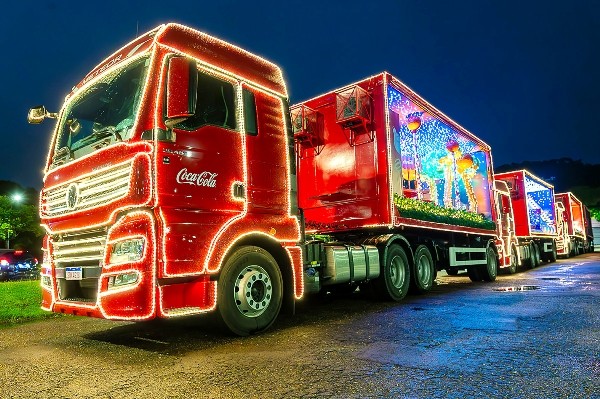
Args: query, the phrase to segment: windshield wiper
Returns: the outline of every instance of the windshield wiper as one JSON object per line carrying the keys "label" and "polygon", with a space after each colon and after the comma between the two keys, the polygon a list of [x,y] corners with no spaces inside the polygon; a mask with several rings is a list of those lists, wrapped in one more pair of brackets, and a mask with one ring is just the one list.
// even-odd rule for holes
{"label": "windshield wiper", "polygon": [[116,129],[114,126],[107,126],[105,127],[104,127],[99,130],[95,131],[83,140],[85,143],[85,141],[89,141],[88,139],[100,140],[106,137],[113,136],[115,139],[115,141],[122,141],[122,138],[120,134]]}
{"label": "windshield wiper", "polygon": [[72,152],[68,146],[64,146],[57,150],[54,155],[52,164],[55,165],[60,165],[65,163],[69,160],[72,159]]}
{"label": "windshield wiper", "polygon": [[110,144],[110,140],[103,140],[109,137],[114,137],[114,141],[122,141],[122,138],[120,134],[115,128],[114,126],[107,126],[95,131],[94,131],[88,136],[82,139],[77,143],[79,148],[95,143],[102,141],[102,142],[96,145],[96,148],[104,146]]}

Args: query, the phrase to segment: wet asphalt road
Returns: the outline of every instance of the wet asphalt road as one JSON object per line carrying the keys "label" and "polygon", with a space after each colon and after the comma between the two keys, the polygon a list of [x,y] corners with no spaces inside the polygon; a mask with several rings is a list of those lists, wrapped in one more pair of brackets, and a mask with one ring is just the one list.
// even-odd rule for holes
{"label": "wet asphalt road", "polygon": [[600,254],[595,253],[564,260],[510,276],[501,275],[495,283],[471,283],[466,275],[438,277],[438,285],[427,296],[411,296],[399,304],[368,301],[357,293],[348,298],[328,298],[300,304],[294,317],[282,316],[275,327],[262,335],[245,338],[229,337],[205,326],[206,318],[135,324],[76,317],[63,317],[0,330],[0,398],[364,398],[600,398]]}

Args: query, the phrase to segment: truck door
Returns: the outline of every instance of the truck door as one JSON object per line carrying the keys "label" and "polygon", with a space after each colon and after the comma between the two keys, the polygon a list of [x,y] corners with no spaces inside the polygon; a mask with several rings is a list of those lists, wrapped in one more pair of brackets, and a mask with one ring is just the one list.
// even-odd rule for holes
{"label": "truck door", "polygon": [[156,186],[158,191],[157,200],[162,213],[163,223],[167,226],[165,233],[166,270],[168,274],[176,274],[196,272],[200,269],[211,241],[220,229],[244,211],[244,202],[236,198],[235,187],[244,183],[244,142],[239,129],[237,95],[238,85],[235,81],[201,70],[198,74],[196,109],[193,116],[174,126],[172,141],[158,141]]}

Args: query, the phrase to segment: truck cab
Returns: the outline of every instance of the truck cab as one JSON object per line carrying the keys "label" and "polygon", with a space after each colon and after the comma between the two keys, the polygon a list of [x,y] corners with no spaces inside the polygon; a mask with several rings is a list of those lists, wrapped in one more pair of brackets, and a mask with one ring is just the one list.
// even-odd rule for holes
{"label": "truck cab", "polygon": [[37,124],[46,117],[57,117],[46,166],[40,206],[41,221],[46,231],[42,272],[43,308],[56,312],[125,320],[140,320],[206,312],[217,309],[228,328],[242,335],[263,330],[272,323],[283,304],[291,303],[303,294],[301,254],[293,151],[286,88],[279,68],[264,59],[202,33],[175,23],[158,27],[118,50],[94,69],[69,93],[59,114],[51,114],[42,107],[31,109],[29,121]]}

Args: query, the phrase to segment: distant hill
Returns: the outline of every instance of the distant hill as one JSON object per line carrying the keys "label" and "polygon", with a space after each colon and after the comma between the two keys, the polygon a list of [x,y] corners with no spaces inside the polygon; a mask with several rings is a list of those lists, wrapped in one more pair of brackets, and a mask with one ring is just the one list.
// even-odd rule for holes
{"label": "distant hill", "polygon": [[544,161],[527,161],[519,163],[514,163],[502,165],[494,168],[496,172],[505,172],[524,169],[530,172],[553,185],[556,193],[561,192],[571,191],[589,207],[600,207],[600,164],[586,164],[579,160],[575,160],[568,158],[557,159]]}

